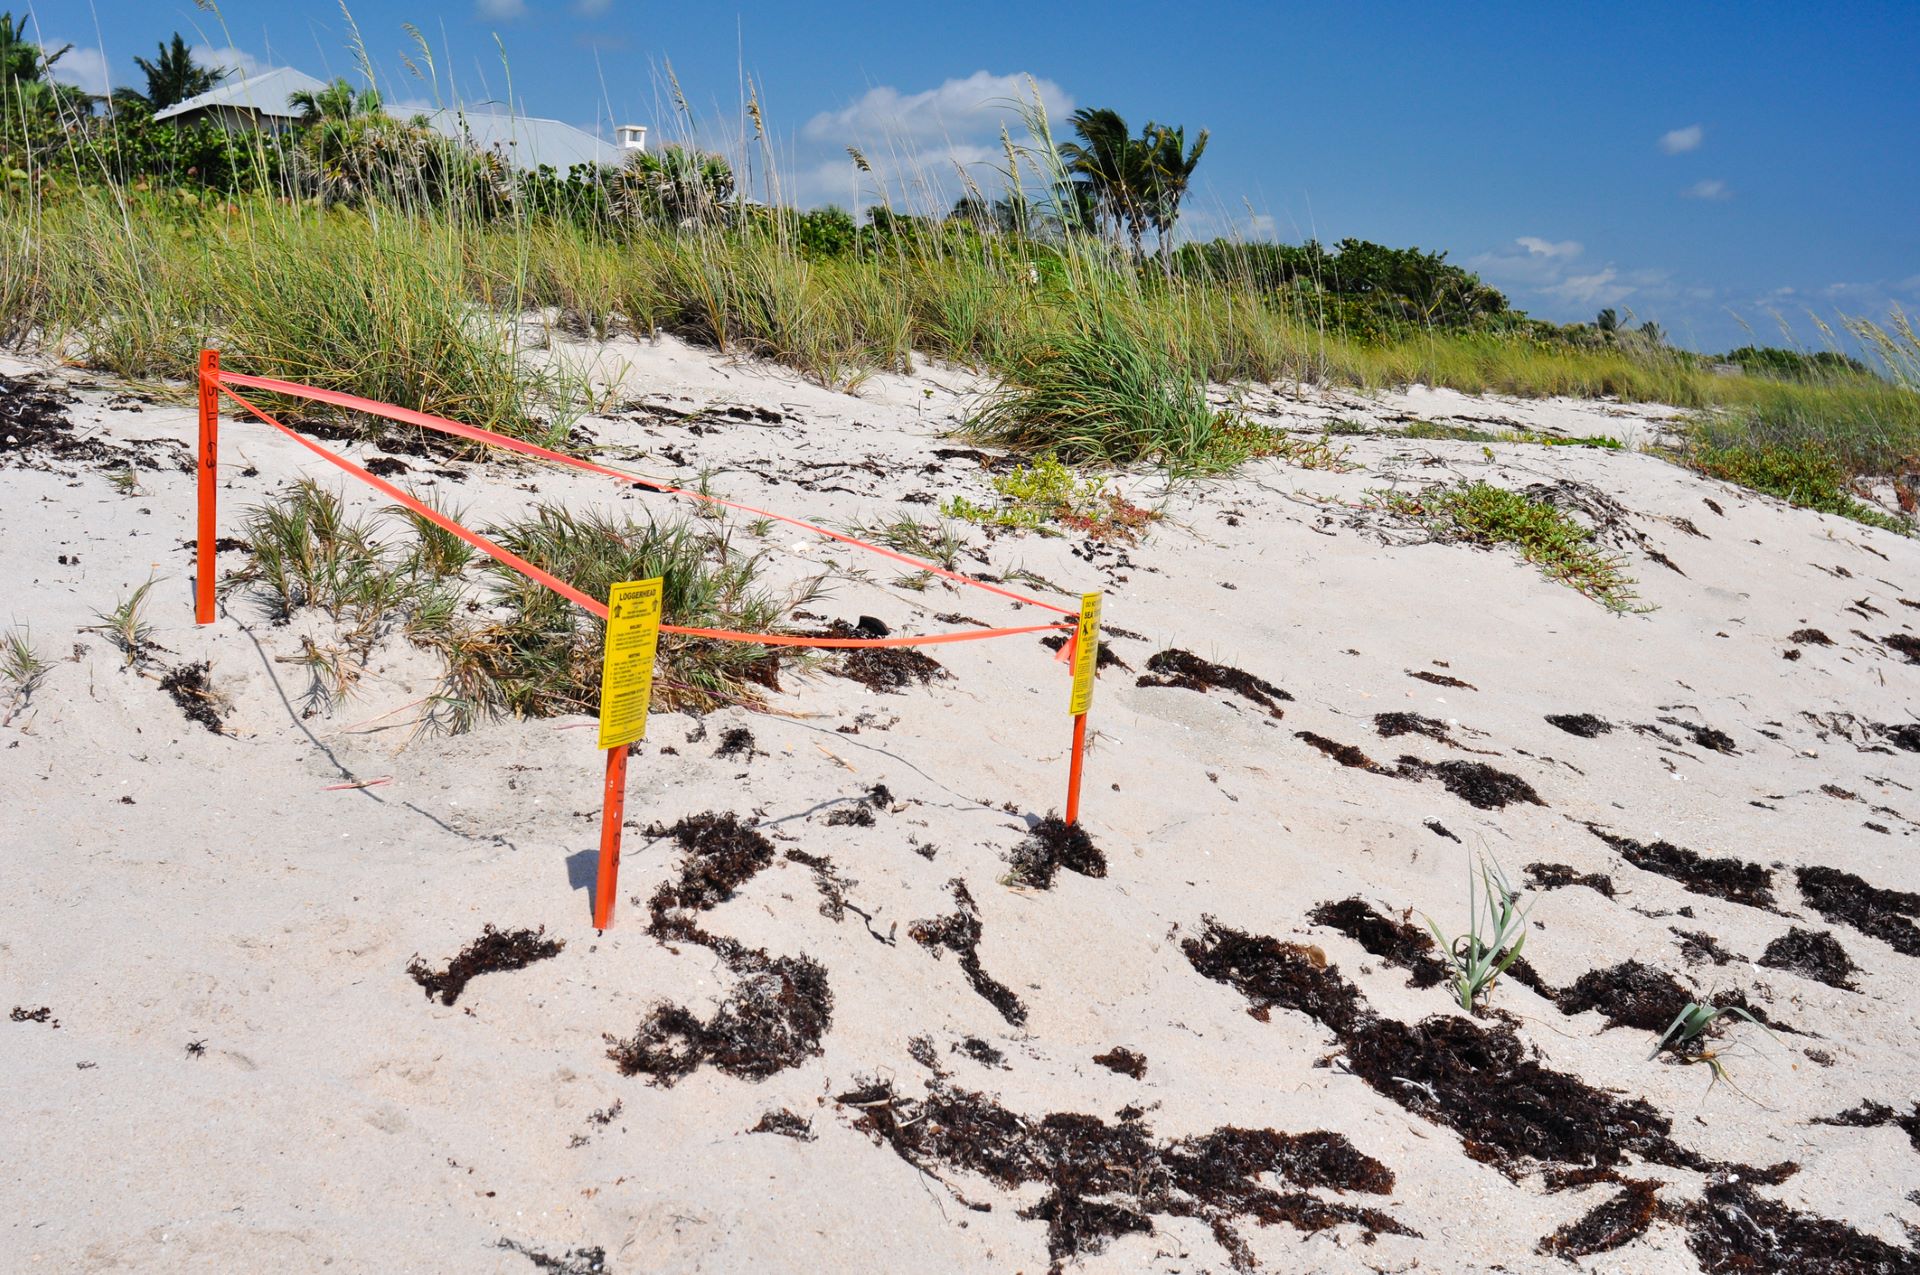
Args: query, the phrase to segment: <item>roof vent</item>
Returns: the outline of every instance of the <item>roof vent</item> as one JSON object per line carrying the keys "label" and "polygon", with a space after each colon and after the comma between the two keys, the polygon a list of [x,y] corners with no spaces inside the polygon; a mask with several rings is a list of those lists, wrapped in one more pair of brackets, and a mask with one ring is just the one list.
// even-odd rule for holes
{"label": "roof vent", "polygon": [[617,127],[615,131],[620,149],[634,151],[645,151],[646,145],[647,126],[634,124],[625,124]]}

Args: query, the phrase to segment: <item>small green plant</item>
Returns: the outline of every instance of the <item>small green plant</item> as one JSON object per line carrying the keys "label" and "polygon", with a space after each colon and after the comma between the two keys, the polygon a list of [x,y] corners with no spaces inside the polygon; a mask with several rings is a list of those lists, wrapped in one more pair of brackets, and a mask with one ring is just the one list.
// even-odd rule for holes
{"label": "small green plant", "polygon": [[962,496],[951,497],[939,507],[942,515],[988,527],[1046,531],[1056,522],[1078,533],[1105,540],[1135,540],[1158,515],[1107,489],[1105,478],[1082,478],[1055,456],[1043,454],[1030,465],[1022,463],[1006,474],[996,475],[989,481],[1003,502],[997,506],[982,505]]}
{"label": "small green plant", "polygon": [[[464,539],[412,509],[396,505],[390,511],[402,515],[413,529],[417,541],[405,560],[405,569],[418,579],[439,580],[460,575],[470,564],[478,551]],[[449,511],[437,501],[428,501],[430,508],[464,526],[466,511],[457,507]]]}
{"label": "small green plant", "polygon": [[30,633],[21,627],[10,628],[0,643],[0,678],[11,685],[14,706],[22,705],[30,698],[52,667],[52,663],[39,655],[32,646]]}
{"label": "small green plant", "polygon": [[1708,1065],[1712,1074],[1707,1091],[1710,1095],[1715,1084],[1724,1081],[1744,1097],[1748,1096],[1732,1079],[1725,1066],[1723,1049],[1715,1047],[1714,1037],[1721,1031],[1721,1024],[1730,1017],[1738,1017],[1766,1032],[1770,1036],[1775,1035],[1749,1011],[1738,1005],[1721,1006],[1698,1002],[1689,1002],[1657,1042],[1649,1056],[1650,1061],[1664,1051],[1670,1051],[1685,1065]]}
{"label": "small green plant", "polygon": [[931,561],[950,571],[956,568],[960,551],[966,546],[965,533],[945,518],[936,523],[923,523],[904,515],[890,522],[867,524],[854,523],[847,528],[849,534],[925,561]]}
{"label": "small green plant", "polygon": [[1540,568],[1544,574],[1619,613],[1642,609],[1633,590],[1634,581],[1623,573],[1621,558],[1596,548],[1593,532],[1554,506],[1482,481],[1432,488],[1418,494],[1390,493],[1380,501],[1382,507],[1426,524],[1438,536],[1483,545],[1508,544],[1518,549],[1524,559]]}
{"label": "small green plant", "polygon": [[126,666],[130,667],[144,659],[152,638],[153,628],[142,618],[146,596],[157,581],[151,578],[109,611],[95,613],[99,622],[88,629],[104,634],[124,654]]}
{"label": "small green plant", "polygon": [[1527,937],[1526,920],[1530,908],[1519,908],[1518,897],[1496,862],[1482,858],[1477,891],[1471,868],[1469,872],[1469,930],[1450,943],[1429,916],[1426,920],[1440,947],[1450,971],[1452,988],[1463,1009],[1469,1010],[1490,991],[1495,982],[1520,956]]}
{"label": "small green plant", "polygon": [[138,473],[130,464],[124,467],[109,469],[108,474],[109,480],[118,494],[133,495],[140,493]]}
{"label": "small green plant", "polygon": [[[406,591],[406,573],[377,538],[372,520],[351,518],[339,495],[304,479],[287,494],[248,511],[243,522],[243,537],[251,547],[248,565],[228,578],[226,588],[247,587],[263,599],[273,620],[284,621],[302,607],[318,607],[336,621],[349,620],[356,626],[358,643],[365,646],[386,616],[400,605]],[[415,565],[442,564],[458,559],[467,547],[454,536],[419,519],[436,537],[423,536],[413,558]]]}

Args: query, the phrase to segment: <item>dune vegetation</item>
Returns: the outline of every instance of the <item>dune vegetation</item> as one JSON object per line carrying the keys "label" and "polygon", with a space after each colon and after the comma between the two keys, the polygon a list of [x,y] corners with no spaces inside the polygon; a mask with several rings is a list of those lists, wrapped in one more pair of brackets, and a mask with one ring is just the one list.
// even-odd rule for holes
{"label": "dune vegetation", "polygon": [[1332,247],[1179,240],[1179,203],[1207,139],[1151,123],[1136,137],[1112,111],[1076,112],[1073,142],[1058,142],[1037,104],[1025,109],[1026,139],[1007,139],[999,194],[972,189],[948,211],[909,212],[882,201],[861,224],[837,208],[802,210],[748,198],[735,172],[773,172],[757,106],[735,161],[683,144],[640,154],[624,169],[525,172],[379,110],[378,96],[343,82],[303,103],[304,125],[279,138],[152,122],[151,107],[190,72],[162,53],[159,81],[102,109],[49,80],[43,49],[30,58],[1,53],[8,107],[0,124],[0,338],[136,380],[178,380],[203,344],[220,345],[232,367],[356,393],[562,444],[589,394],[565,360],[527,358],[557,330],[593,337],[665,332],[721,350],[775,360],[827,386],[856,391],[866,377],[929,356],[989,371],[1001,381],[971,422],[980,439],[1077,463],[1161,465],[1173,473],[1219,471],[1257,453],[1221,385],[1304,382],[1374,388],[1420,383],[1472,393],[1609,397],[1694,410],[1694,425],[1676,459],[1807,506],[1904,529],[1910,524],[1873,503],[1865,481],[1891,479],[1899,508],[1911,514],[1920,485],[1920,344],[1905,317],[1842,320],[1879,366],[1835,353],[1751,349],[1712,359],[1668,345],[1656,324],[1629,325],[1608,310],[1592,324],[1557,326],[1514,312],[1498,292],[1437,254],[1348,240]]}

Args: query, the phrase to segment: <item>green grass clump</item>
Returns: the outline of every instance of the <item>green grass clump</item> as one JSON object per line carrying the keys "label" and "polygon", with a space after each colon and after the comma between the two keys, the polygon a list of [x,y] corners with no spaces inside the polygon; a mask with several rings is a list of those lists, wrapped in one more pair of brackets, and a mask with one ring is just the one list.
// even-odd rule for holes
{"label": "green grass clump", "polygon": [[1592,531],[1553,506],[1481,481],[1430,489],[1417,495],[1393,494],[1383,501],[1385,508],[1426,523],[1439,536],[1487,546],[1502,544],[1513,546],[1549,578],[1564,583],[1617,613],[1639,609],[1632,581],[1622,570],[1622,559],[1597,548]]}
{"label": "green grass clump", "polygon": [[[593,597],[605,598],[614,582],[663,577],[665,623],[755,632],[778,632],[801,599],[781,599],[759,585],[760,559],[734,553],[724,539],[680,523],[634,522],[542,505],[532,517],[490,531],[492,539]],[[456,731],[490,715],[543,716],[598,712],[604,624],[543,586],[491,560],[482,568],[492,580],[492,610],[477,620],[454,620],[416,632],[415,640],[442,653],[449,667],[436,701],[435,720]],[[779,654],[759,645],[662,634],[658,649],[655,701],[661,708],[710,708],[726,702],[757,702],[759,687],[774,683]]]}
{"label": "green grass clump", "polygon": [[32,645],[31,636],[23,627],[9,628],[0,642],[0,679],[10,687],[8,717],[14,709],[26,704],[53,666],[51,662],[40,655]]}
{"label": "green grass clump", "polygon": [[405,581],[395,557],[379,539],[373,519],[351,517],[341,497],[310,480],[301,480],[285,495],[247,510],[240,529],[250,548],[247,564],[224,581],[225,589],[247,589],[263,602],[270,618],[280,624],[304,607],[324,610],[335,621],[348,621],[361,636],[369,636],[402,600]]}
{"label": "green grass clump", "polygon": [[977,441],[1032,453],[1049,453],[1067,461],[1122,465],[1148,461],[1176,473],[1214,472],[1229,467],[1236,458],[1222,453],[1220,431],[1232,418],[1208,404],[1203,383],[1185,366],[1127,322],[1114,306],[1095,301],[1072,308],[1065,326],[1035,341],[1004,372],[1008,382],[965,427]]}

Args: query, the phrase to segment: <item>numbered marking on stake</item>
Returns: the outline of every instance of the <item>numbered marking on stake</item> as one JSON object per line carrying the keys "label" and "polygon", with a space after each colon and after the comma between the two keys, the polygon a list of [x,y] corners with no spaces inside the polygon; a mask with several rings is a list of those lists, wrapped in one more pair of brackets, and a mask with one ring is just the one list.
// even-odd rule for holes
{"label": "numbered marking on stake", "polygon": [[1102,594],[1093,592],[1083,595],[1075,645],[1070,713],[1076,716],[1087,712],[1092,698],[1098,651],[1098,629]]}
{"label": "numbered marking on stake", "polygon": [[615,583],[610,590],[604,649],[598,746],[602,749],[622,747],[644,738],[662,610],[662,580],[658,577],[642,581]]}

